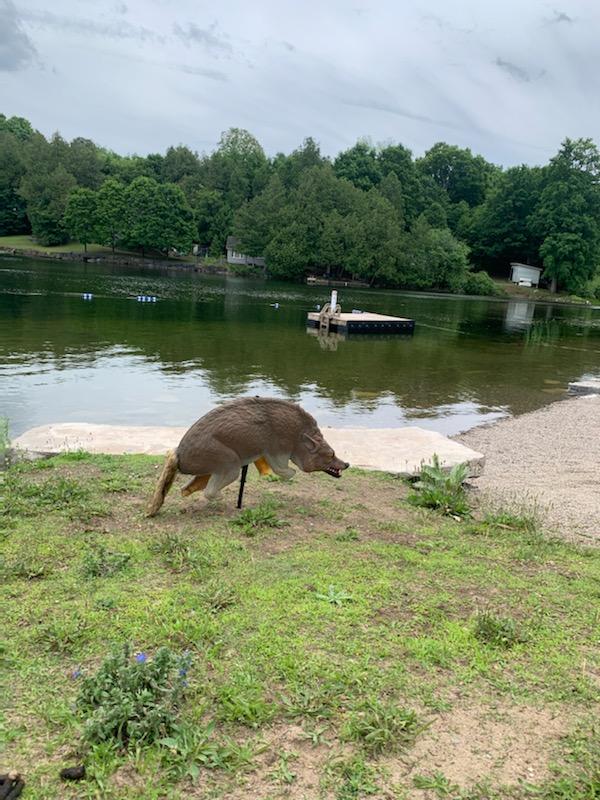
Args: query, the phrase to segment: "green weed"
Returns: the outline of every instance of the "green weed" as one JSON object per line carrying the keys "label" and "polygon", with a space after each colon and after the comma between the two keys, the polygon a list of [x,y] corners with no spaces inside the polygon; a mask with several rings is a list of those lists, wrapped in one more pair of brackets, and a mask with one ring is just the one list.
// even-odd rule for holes
{"label": "green weed", "polygon": [[414,711],[404,709],[390,703],[384,703],[378,700],[371,700],[352,714],[342,730],[342,738],[347,741],[356,741],[370,754],[375,754],[409,746],[423,727]]}
{"label": "green weed", "polygon": [[438,455],[434,453],[431,465],[423,465],[421,469],[420,478],[413,486],[417,491],[412,492],[407,499],[412,505],[435,509],[449,516],[466,517],[470,512],[465,490],[463,485],[468,476],[468,468],[466,464],[457,464],[448,472],[441,467]]}
{"label": "green weed", "polygon": [[40,579],[48,575],[50,571],[47,563],[31,555],[8,559],[0,555],[0,584],[9,582],[12,580],[33,580]]}
{"label": "green weed", "polygon": [[166,566],[176,572],[178,572],[194,566],[194,553],[191,545],[189,536],[176,531],[167,531],[160,536],[152,545],[152,550],[159,555]]}
{"label": "green weed", "polygon": [[320,746],[327,743],[325,735],[328,730],[328,725],[321,725],[323,726],[309,727],[304,727],[300,736],[304,739],[310,742],[314,747]]}
{"label": "green weed", "polygon": [[283,751],[280,755],[277,764],[273,770],[269,773],[269,777],[275,782],[290,785],[296,780],[297,774],[290,767],[290,763],[298,758],[298,754],[292,751],[288,752]]}
{"label": "green weed", "polygon": [[137,743],[148,744],[175,732],[178,719],[178,713],[187,683],[186,676],[190,667],[190,655],[179,656],[166,647],[159,649],[152,659],[142,652],[132,656],[130,646],[125,646],[108,656],[94,675],[83,679],[77,700],[77,709],[83,722],[83,740],[88,744],[112,742],[124,747]]}
{"label": "green weed", "polygon": [[89,634],[90,625],[80,614],[76,614],[71,617],[59,617],[39,626],[36,632],[35,639],[50,652],[62,654],[70,654],[86,640]]}
{"label": "green weed", "polygon": [[441,772],[434,772],[431,776],[419,775],[414,775],[413,782],[415,788],[432,791],[440,798],[450,797],[457,798],[461,788],[456,784],[451,783]]}
{"label": "green weed", "polygon": [[329,718],[332,714],[332,707],[334,699],[331,693],[312,689],[309,687],[300,687],[290,694],[281,696],[281,704],[286,715],[291,718],[304,717],[310,717],[318,719]]}
{"label": "green weed", "polygon": [[274,705],[266,700],[260,687],[248,677],[242,676],[239,680],[222,686],[217,691],[218,705],[217,714],[218,718],[225,721],[234,722],[256,728],[272,718],[276,710]]}
{"label": "green weed", "polygon": [[0,416],[0,469],[4,467],[6,463],[8,450],[10,442],[9,435],[9,427],[8,418]]}
{"label": "green weed", "polygon": [[349,602],[353,600],[352,596],[343,589],[338,589],[333,585],[329,585],[326,593],[316,593],[315,595],[317,599],[322,600],[334,605],[340,606],[347,602]]}
{"label": "green weed", "polygon": [[283,523],[278,517],[276,513],[276,507],[273,501],[268,500],[263,502],[256,507],[243,510],[237,518],[233,520],[232,525],[240,529],[246,536],[253,537],[260,531],[267,528],[277,528],[282,527]]}
{"label": "green weed", "polygon": [[335,794],[336,800],[359,800],[366,795],[376,794],[379,790],[376,780],[376,771],[359,755],[353,755],[345,759],[341,758],[332,762],[329,769],[329,774],[335,786]]}
{"label": "green weed", "polygon": [[519,633],[515,622],[512,618],[498,616],[490,612],[482,612],[476,615],[474,633],[475,637],[481,642],[495,646],[507,649],[524,640],[523,636]]}
{"label": "green weed", "polygon": [[10,515],[34,516],[43,510],[54,511],[64,511],[73,514],[84,509],[84,505],[90,498],[90,492],[88,488],[74,480],[66,478],[52,478],[40,483],[30,483],[21,479],[18,470],[12,470],[7,474],[5,488],[7,496],[4,513]]}
{"label": "green weed", "polygon": [[82,575],[87,578],[109,577],[123,570],[130,561],[131,557],[129,554],[110,550],[103,545],[97,544],[90,547],[83,557],[81,568]]}
{"label": "green weed", "polygon": [[231,586],[217,579],[213,579],[206,582],[199,592],[199,597],[209,611],[214,614],[234,605],[237,599],[237,595],[235,589]]}
{"label": "green weed", "polygon": [[335,538],[336,541],[343,542],[356,541],[360,539],[359,534],[357,530],[351,527],[347,527],[346,530],[336,535]]}
{"label": "green weed", "polygon": [[239,744],[233,740],[217,741],[214,736],[215,723],[211,722],[205,727],[193,726],[189,724],[174,725],[171,736],[159,739],[158,744],[162,746],[161,761],[171,779],[178,780],[187,777],[194,781],[198,779],[201,769],[220,769],[233,772],[251,765],[253,754],[252,748],[246,744]]}

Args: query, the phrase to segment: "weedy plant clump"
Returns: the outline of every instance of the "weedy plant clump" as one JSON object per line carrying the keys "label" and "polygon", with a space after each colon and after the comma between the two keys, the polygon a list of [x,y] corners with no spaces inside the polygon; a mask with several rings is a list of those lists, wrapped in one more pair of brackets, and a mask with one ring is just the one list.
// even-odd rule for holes
{"label": "weedy plant clump", "polygon": [[474,634],[477,639],[484,643],[498,647],[508,649],[521,642],[525,641],[524,635],[520,634],[516,623],[512,618],[498,616],[490,612],[482,612],[476,615]]}
{"label": "weedy plant clump", "polygon": [[0,417],[0,469],[6,466],[8,458],[9,436],[8,419],[5,417]]}
{"label": "weedy plant clump", "polygon": [[186,678],[192,661],[189,654],[178,655],[166,647],[160,648],[151,659],[144,652],[133,655],[128,645],[108,656],[95,674],[83,679],[76,705],[83,722],[83,739],[86,744],[93,745],[106,742],[124,747],[134,744],[149,744],[176,733],[180,707],[187,684]]}
{"label": "weedy plant clump", "polygon": [[360,744],[367,753],[376,754],[404,747],[410,746],[422,728],[417,716],[414,711],[401,708],[391,703],[385,703],[378,700],[372,700],[351,715],[342,732],[342,738],[348,741],[354,741]]}
{"label": "weedy plant clump", "polygon": [[438,456],[434,453],[431,465],[422,465],[420,479],[413,486],[415,490],[409,495],[408,500],[412,505],[440,510],[445,515],[460,517],[468,516],[470,511],[464,484],[468,476],[468,468],[466,464],[455,465],[450,471],[446,471],[442,468]]}
{"label": "weedy plant clump", "polygon": [[284,522],[277,517],[275,504],[271,501],[266,501],[255,507],[246,509],[234,520],[232,524],[243,532],[246,536],[253,537],[260,531],[267,528],[278,528],[283,526]]}
{"label": "weedy plant clump", "polygon": [[131,556],[127,553],[112,551],[107,548],[103,545],[95,545],[89,549],[83,557],[82,562],[82,575],[87,578],[107,577],[115,574],[121,571],[129,563]]}

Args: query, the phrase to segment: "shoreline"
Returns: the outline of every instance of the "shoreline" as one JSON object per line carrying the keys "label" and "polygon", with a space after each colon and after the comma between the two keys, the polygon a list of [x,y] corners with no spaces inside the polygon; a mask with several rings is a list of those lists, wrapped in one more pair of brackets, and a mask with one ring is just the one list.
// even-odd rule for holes
{"label": "shoreline", "polygon": [[46,252],[34,249],[5,246],[0,246],[0,255],[8,255],[16,257],[72,262],[91,263],[97,263],[122,266],[132,266],[148,268],[158,268],[187,269],[207,274],[224,275],[231,274],[226,264],[207,264],[184,261],[179,261],[175,259],[155,259],[130,254],[95,253],[91,250],[88,254],[69,251]]}
{"label": "shoreline", "polygon": [[[0,245],[0,255],[68,262],[95,263],[112,265],[162,269],[190,270],[202,274],[250,278],[265,277],[251,272],[246,275],[241,275],[228,268],[227,262],[211,264],[189,261],[179,261],[175,259],[154,259],[133,254],[118,254],[92,252],[86,253],[70,251],[48,251],[12,246]],[[518,301],[533,302],[540,305],[577,307],[590,309],[600,309],[600,305],[587,301],[571,300],[569,295],[560,295],[554,299],[545,296],[539,297],[534,294],[525,295],[501,284],[497,284],[503,293],[498,295],[478,295],[455,293],[437,290],[419,290],[377,286],[361,287],[352,286],[346,287],[358,291],[383,292],[393,292],[418,296],[427,296],[461,298],[505,302],[505,303]],[[312,286],[304,281],[286,281],[295,285]],[[330,288],[320,284],[320,288]]]}
{"label": "shoreline", "polygon": [[480,476],[473,479],[474,486],[485,502],[500,506],[509,511],[515,508],[537,513],[551,532],[569,540],[600,545],[600,436],[595,432],[600,431],[600,395],[592,394],[555,401],[538,410],[488,423],[451,438],[485,455],[485,468]]}

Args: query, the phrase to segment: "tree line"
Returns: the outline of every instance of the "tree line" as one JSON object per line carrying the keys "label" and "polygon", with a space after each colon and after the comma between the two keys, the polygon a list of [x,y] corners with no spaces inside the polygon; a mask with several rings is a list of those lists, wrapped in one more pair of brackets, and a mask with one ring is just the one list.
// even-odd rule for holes
{"label": "tree line", "polygon": [[488,273],[507,277],[511,260],[544,267],[544,276],[557,287],[589,296],[600,296],[600,153],[591,139],[565,140],[556,155],[544,166],[519,165],[505,170],[465,148],[438,142],[419,159],[401,144],[374,145],[362,140],[330,160],[310,137],[292,152],[268,158],[258,141],[249,132],[234,128],[224,133],[214,152],[200,155],[182,145],[168,148],[165,154],[121,156],[81,137],[68,142],[57,133],[47,139],[22,118],[0,116],[0,235],[30,233],[42,244],[63,244],[71,239],[150,252],[189,252],[194,242],[216,257],[223,254],[228,234],[241,240],[237,248],[251,255],[265,255],[268,274],[285,279],[300,279],[308,273],[365,280],[374,285],[491,294],[496,288]]}

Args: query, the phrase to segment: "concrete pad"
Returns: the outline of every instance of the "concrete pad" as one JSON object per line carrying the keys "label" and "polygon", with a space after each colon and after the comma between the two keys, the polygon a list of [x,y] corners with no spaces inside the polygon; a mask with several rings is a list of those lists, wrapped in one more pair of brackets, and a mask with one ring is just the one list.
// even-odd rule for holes
{"label": "concrete pad", "polygon": [[581,395],[600,394],[600,379],[589,379],[589,380],[570,382],[568,385],[569,393],[577,395]]}
{"label": "concrete pad", "polygon": [[[441,464],[448,469],[459,463],[468,463],[470,476],[480,475],[485,456],[438,433],[416,427],[386,429],[348,428],[323,428],[323,433],[340,458],[359,468],[389,472],[408,477],[418,475],[422,465],[430,463],[434,454],[438,455]],[[26,432],[12,442],[13,448],[45,454],[82,450],[94,453],[117,454],[144,454],[161,455],[176,447],[187,428],[179,427],[146,427],[101,425],[82,423],[61,423],[36,427]]]}

